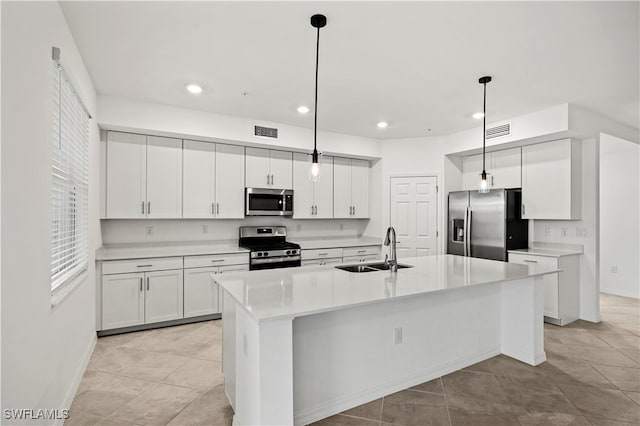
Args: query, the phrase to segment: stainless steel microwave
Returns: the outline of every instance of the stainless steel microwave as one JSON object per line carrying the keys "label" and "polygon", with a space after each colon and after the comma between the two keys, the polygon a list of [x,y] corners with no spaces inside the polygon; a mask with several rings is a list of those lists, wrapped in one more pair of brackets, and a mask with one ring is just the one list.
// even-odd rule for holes
{"label": "stainless steel microwave", "polygon": [[245,216],[293,216],[293,190],[258,188],[246,188],[245,211]]}

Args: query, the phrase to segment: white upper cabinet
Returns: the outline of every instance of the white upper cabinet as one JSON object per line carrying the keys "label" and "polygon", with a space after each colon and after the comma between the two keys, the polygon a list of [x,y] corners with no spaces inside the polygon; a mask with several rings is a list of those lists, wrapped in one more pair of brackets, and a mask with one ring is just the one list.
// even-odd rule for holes
{"label": "white upper cabinet", "polygon": [[244,218],[244,147],[231,145],[185,140],[183,156],[184,172],[183,199],[183,218]]}
{"label": "white upper cabinet", "polygon": [[369,214],[368,204],[369,174],[369,166],[368,161],[334,157],[334,180],[333,184],[334,214],[334,218],[367,218]]}
{"label": "white upper cabinet", "polygon": [[311,158],[309,154],[295,153],[293,163],[294,214],[294,218],[333,218],[333,157],[327,156],[320,156],[320,179],[314,182],[310,180],[310,174]]}
{"label": "white upper cabinet", "polygon": [[569,139],[554,141],[522,147],[522,216],[526,219],[574,220],[580,219],[581,211],[581,147],[580,142]]}
{"label": "white upper cabinet", "polygon": [[108,132],[106,151],[107,155],[106,170],[106,218],[144,218],[146,211],[146,136],[142,135],[114,132]]}
{"label": "white upper cabinet", "polygon": [[[488,177],[490,188],[521,188],[521,147],[485,153],[485,170],[489,175]],[[463,157],[463,190],[478,190],[483,169],[482,160],[482,154]]]}
{"label": "white upper cabinet", "polygon": [[147,218],[180,218],[182,214],[182,140],[162,137],[147,136]]}
{"label": "white upper cabinet", "polygon": [[107,191],[106,204],[107,218],[179,218],[182,214],[182,141],[178,139],[156,137],[115,132],[108,132],[107,141]]}
{"label": "white upper cabinet", "polygon": [[509,149],[491,152],[491,173],[490,182],[492,188],[519,188],[522,186],[521,181],[521,148],[518,147]]}
{"label": "white upper cabinet", "polygon": [[293,189],[293,171],[292,152],[281,151],[247,147],[245,156],[246,172],[245,187],[285,189]]}

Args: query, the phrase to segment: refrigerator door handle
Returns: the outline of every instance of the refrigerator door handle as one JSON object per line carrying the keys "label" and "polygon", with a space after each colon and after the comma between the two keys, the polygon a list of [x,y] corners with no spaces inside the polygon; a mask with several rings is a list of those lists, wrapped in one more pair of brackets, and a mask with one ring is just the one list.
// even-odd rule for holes
{"label": "refrigerator door handle", "polygon": [[467,228],[468,226],[468,218],[469,210],[468,206],[465,210],[465,212],[463,224],[463,256],[468,256],[467,248],[468,234]]}
{"label": "refrigerator door handle", "polygon": [[466,256],[471,256],[471,226],[472,214],[472,210],[469,206],[467,209],[466,222],[465,242],[465,246]]}

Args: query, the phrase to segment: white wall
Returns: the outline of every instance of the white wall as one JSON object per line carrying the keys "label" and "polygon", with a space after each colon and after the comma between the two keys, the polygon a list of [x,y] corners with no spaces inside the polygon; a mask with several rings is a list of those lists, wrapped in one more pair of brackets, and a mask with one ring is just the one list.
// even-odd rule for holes
{"label": "white wall", "polygon": [[2,254],[2,384],[2,408],[68,408],[95,340],[95,305],[94,258],[95,248],[99,246],[98,193],[99,138],[96,123],[93,119],[90,131],[90,191],[89,278],[81,284],[58,305],[52,308],[50,285],[50,256],[52,92],[52,71],[51,46],[61,47],[63,65],[75,81],[77,89],[94,117],[96,112],[96,93],[57,2],[1,2],[2,14],[2,152],[1,156]]}
{"label": "white wall", "polygon": [[638,220],[640,216],[640,149],[638,144],[602,133],[600,139],[600,288],[602,292],[631,297],[640,298],[640,228]]}

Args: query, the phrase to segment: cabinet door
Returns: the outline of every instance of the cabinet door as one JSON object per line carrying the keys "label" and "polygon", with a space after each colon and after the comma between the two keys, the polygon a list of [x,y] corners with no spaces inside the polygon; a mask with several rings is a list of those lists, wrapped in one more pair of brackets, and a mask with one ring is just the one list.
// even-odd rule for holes
{"label": "cabinet door", "polygon": [[349,218],[353,217],[352,213],[351,190],[351,160],[346,158],[334,157],[333,176],[333,200],[334,218]]}
{"label": "cabinet door", "polygon": [[245,186],[251,188],[266,188],[270,187],[269,150],[265,149],[254,148],[246,147],[245,154]]}
{"label": "cabinet door", "polygon": [[145,284],[146,288],[145,297],[145,323],[151,323],[171,320],[183,318],[183,270],[169,270],[167,271],[157,271],[145,273]]}
{"label": "cabinet door", "polygon": [[182,214],[182,140],[162,137],[147,136],[147,217],[154,218],[180,218]]}
{"label": "cabinet door", "polygon": [[571,140],[556,141],[526,146],[522,147],[522,201],[523,205],[522,218],[527,219],[571,219],[571,171]]}
{"label": "cabinet door", "polygon": [[[463,190],[479,190],[482,168],[482,154],[476,155],[463,157],[462,161],[463,175]],[[491,160],[491,154],[487,154],[485,160],[486,172],[491,174],[490,166]]]}
{"label": "cabinet door", "polygon": [[321,164],[320,175],[320,180],[314,183],[314,203],[316,207],[315,218],[333,218],[333,157],[327,156],[321,156],[320,160]]}
{"label": "cabinet door", "polygon": [[183,153],[183,218],[211,218],[214,214],[214,198],[215,154],[216,144],[198,141],[184,140]]}
{"label": "cabinet door", "polygon": [[206,267],[208,268],[184,269],[184,318],[219,313],[219,296],[218,285],[213,282],[211,275],[218,272],[218,267]]}
{"label": "cabinet door", "polygon": [[146,136],[142,135],[114,132],[108,132],[106,151],[106,218],[140,218],[145,216],[146,204],[143,211],[142,204],[146,202]]}
{"label": "cabinet door", "polygon": [[104,275],[102,278],[102,328],[104,330],[138,325],[144,323],[144,273],[132,273],[130,274],[124,274]]}
{"label": "cabinet door", "polygon": [[496,151],[491,153],[491,175],[490,180],[492,188],[521,188],[521,147],[511,149]]}
{"label": "cabinet door", "polygon": [[293,181],[292,177],[293,173],[293,166],[292,157],[293,153],[284,151],[270,150],[270,163],[271,187],[277,189],[293,189]]}
{"label": "cabinet door", "polygon": [[[305,219],[314,217],[313,211],[314,199],[314,183],[309,179],[310,173],[310,157],[308,154],[294,153],[293,165],[294,173],[293,177],[294,203],[294,219]],[[321,168],[321,179],[325,179],[325,170]]]}
{"label": "cabinet door", "polygon": [[351,191],[352,197],[353,213],[352,217],[357,218],[369,218],[369,163],[365,160],[352,160],[351,174],[352,180]]}
{"label": "cabinet door", "polygon": [[217,218],[244,218],[244,180],[245,174],[244,147],[224,144],[216,144],[215,165],[215,205]]}

